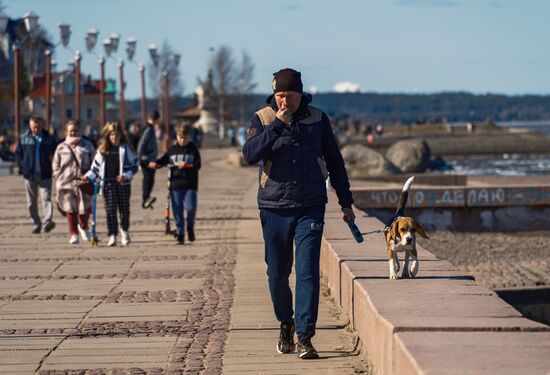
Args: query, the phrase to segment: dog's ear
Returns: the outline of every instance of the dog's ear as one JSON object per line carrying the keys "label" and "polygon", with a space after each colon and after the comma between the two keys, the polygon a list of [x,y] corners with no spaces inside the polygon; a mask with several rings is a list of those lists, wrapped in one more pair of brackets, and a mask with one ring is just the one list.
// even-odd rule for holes
{"label": "dog's ear", "polygon": [[424,238],[427,239],[429,239],[428,235],[425,232],[425,231],[421,225],[415,220],[413,223],[413,226],[418,234]]}
{"label": "dog's ear", "polygon": [[390,232],[390,239],[391,239],[395,240],[398,236],[398,234],[399,220],[394,220],[390,228],[389,234]]}

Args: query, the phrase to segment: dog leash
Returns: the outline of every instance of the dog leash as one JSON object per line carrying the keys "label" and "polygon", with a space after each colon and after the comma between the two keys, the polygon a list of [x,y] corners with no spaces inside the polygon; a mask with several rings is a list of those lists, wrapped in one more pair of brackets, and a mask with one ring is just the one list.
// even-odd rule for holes
{"label": "dog leash", "polygon": [[396,216],[398,217],[393,218],[392,222],[388,225],[385,228],[367,232],[361,233],[362,235],[366,235],[378,233],[385,233],[390,230],[390,229],[393,224],[397,219],[401,218],[401,216]]}
{"label": "dog leash", "polygon": [[367,235],[377,233],[381,233],[386,231],[386,229],[380,229],[376,230],[367,232],[361,233],[363,235]]}

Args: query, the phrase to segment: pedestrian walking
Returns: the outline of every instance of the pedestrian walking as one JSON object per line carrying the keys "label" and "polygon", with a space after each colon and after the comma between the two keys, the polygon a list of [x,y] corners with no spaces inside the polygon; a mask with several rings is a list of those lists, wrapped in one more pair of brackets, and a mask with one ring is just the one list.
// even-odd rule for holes
{"label": "pedestrian walking", "polygon": [[[159,168],[163,166],[168,165],[170,169],[169,176],[169,185],[171,195],[172,209],[177,230],[177,240],[179,244],[184,244],[185,240],[184,227],[186,228],[189,241],[193,242],[195,238],[194,226],[197,208],[198,182],[199,169],[201,168],[201,157],[197,146],[191,140],[191,125],[179,125],[176,130],[176,134],[177,142],[160,158],[156,162]],[[184,211],[186,211],[186,217],[184,217]]]}
{"label": "pedestrian walking", "polygon": [[82,182],[82,176],[91,168],[95,150],[91,142],[81,137],[79,126],[76,121],[70,121],[65,125],[66,136],[65,141],[58,145],[54,154],[52,166],[53,172],[53,177],[56,181],[56,203],[60,212],[67,218],[70,238],[69,239],[70,244],[79,244],[79,232],[82,241],[90,241],[90,237],[88,229],[88,221],[91,210],[91,206],[93,194],[93,185]]}
{"label": "pedestrian walking", "polygon": [[228,132],[229,146],[231,147],[235,147],[236,145],[236,135],[235,130],[232,126],[231,128],[229,128]]}
{"label": "pedestrian walking", "polygon": [[155,126],[158,125],[158,121],[160,117],[159,112],[155,110],[152,114],[148,116],[147,124],[143,130],[138,146],[138,155],[143,175],[142,190],[142,208],[150,208],[152,204],[156,201],[156,197],[151,197],[151,193],[153,189],[155,180],[156,168],[155,162],[158,156],[158,149],[157,138],[155,132]]}
{"label": "pedestrian walking", "polygon": [[201,124],[197,126],[192,126],[191,131],[191,140],[199,150],[202,146],[202,143],[204,135]]}
{"label": "pedestrian walking", "polygon": [[[43,127],[43,123],[40,117],[32,116],[29,121],[29,129],[20,135],[15,157],[18,164],[20,173],[24,176],[25,184],[26,198],[30,216],[34,224],[33,234],[40,234],[43,225],[46,234],[55,228],[55,223],[53,220],[53,211],[51,202],[52,180],[52,162],[56,144],[55,140]],[[40,195],[42,206],[43,216],[42,220],[40,219],[38,205],[38,195]]]}
{"label": "pedestrian walking", "polygon": [[103,130],[103,142],[98,149],[93,161],[92,167],[82,179],[94,182],[99,179],[101,185],[100,189],[104,197],[109,239],[108,246],[115,246],[117,242],[118,225],[117,212],[120,216],[121,243],[125,246],[131,242],[129,231],[130,223],[130,209],[131,181],[138,169],[138,160],[128,143],[123,128],[117,123],[108,123]]}
{"label": "pedestrian walking", "polygon": [[139,142],[141,137],[140,136],[141,132],[139,123],[135,122],[134,122],[129,126],[127,136],[128,142],[132,147],[134,151],[138,151]]}
{"label": "pedestrian walking", "polygon": [[[298,358],[307,359],[318,358],[318,354],[310,340],[315,334],[318,311],[320,280],[320,250],[327,196],[325,181],[329,173],[331,183],[336,192],[342,211],[347,219],[356,219],[352,207],[353,200],[342,156],[338,147],[327,115],[317,108],[310,105],[312,96],[304,92],[300,72],[287,68],[276,72],[272,81],[273,93],[267,100],[268,106],[256,112],[251,121],[243,151],[247,164],[259,164],[259,179],[258,202],[265,246],[265,259],[267,266],[268,282],[275,315],[280,324],[280,331],[276,349],[280,353],[292,353],[295,349],[294,332],[298,336],[297,351]],[[289,286],[289,278],[293,264],[293,241],[295,245],[296,296],[293,310],[292,292]]]}

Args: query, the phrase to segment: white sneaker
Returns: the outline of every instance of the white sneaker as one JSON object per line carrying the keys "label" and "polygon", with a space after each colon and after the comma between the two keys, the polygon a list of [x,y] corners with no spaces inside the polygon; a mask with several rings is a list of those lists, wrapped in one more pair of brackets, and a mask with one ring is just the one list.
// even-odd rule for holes
{"label": "white sneaker", "polygon": [[110,235],[112,236],[109,236],[108,246],[116,246],[116,236],[114,235]]}
{"label": "white sneaker", "polygon": [[122,245],[126,246],[126,245],[130,244],[131,241],[130,236],[128,231],[121,230],[121,237],[122,237],[121,241]]}
{"label": "white sneaker", "polygon": [[78,230],[80,234],[80,236],[83,241],[90,241],[90,235],[88,231],[84,229],[83,230],[79,224],[78,226]]}
{"label": "white sneaker", "polygon": [[77,244],[79,243],[79,239],[78,235],[71,235],[70,237],[69,244]]}

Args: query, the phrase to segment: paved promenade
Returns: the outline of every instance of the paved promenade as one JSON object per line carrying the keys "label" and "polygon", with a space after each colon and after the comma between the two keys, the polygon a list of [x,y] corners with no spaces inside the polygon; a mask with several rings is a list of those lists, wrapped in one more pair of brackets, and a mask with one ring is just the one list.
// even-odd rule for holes
{"label": "paved promenade", "polygon": [[351,374],[366,371],[357,355],[354,337],[345,330],[348,320],[326,295],[322,297],[318,334],[314,340],[322,358],[317,361],[300,361],[293,355],[279,355],[274,351],[278,328],[271,309],[263,260],[263,246],[255,199],[257,172],[255,168],[233,168],[226,165],[227,150],[203,150],[204,163],[199,182],[199,208],[196,228],[197,242],[177,247],[173,238],[164,235],[163,216],[165,195],[165,169],[158,172],[155,192],[158,200],[153,210],[140,209],[141,175],[133,183],[131,224],[132,244],[127,247],[106,247],[103,201],[99,200],[99,247],[93,249],[88,242],[69,246],[66,221],[55,211],[56,229],[49,234],[31,235],[32,226],[27,215],[22,179],[16,176],[1,177],[0,214],[0,374],[234,374],[251,373],[290,374]]}

